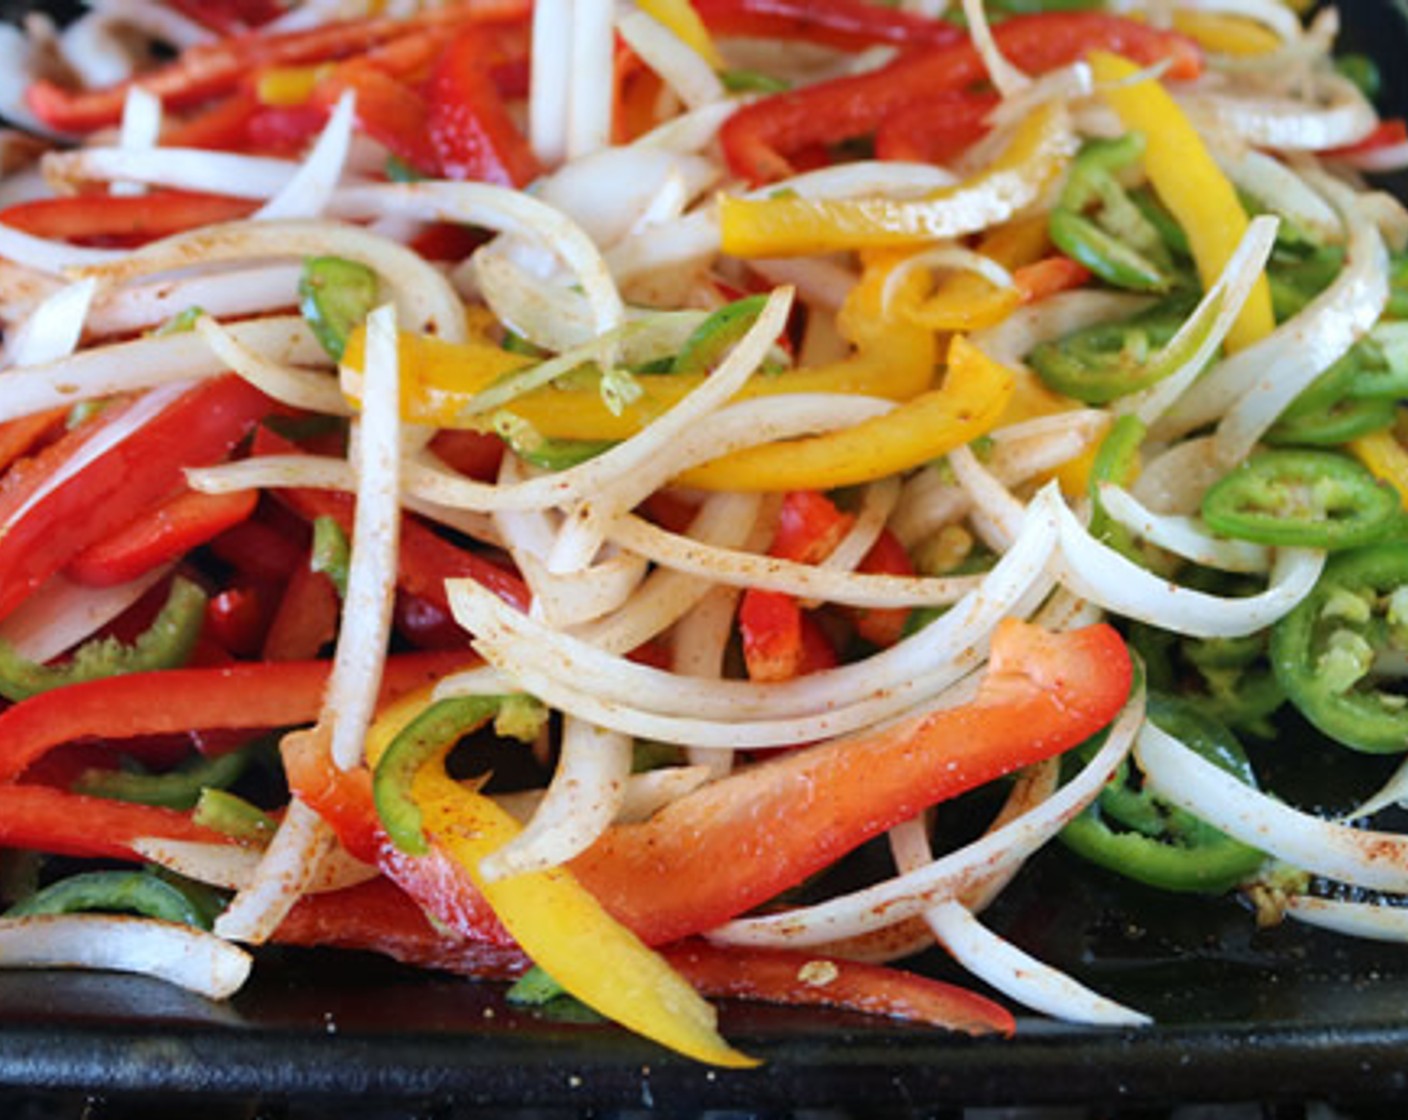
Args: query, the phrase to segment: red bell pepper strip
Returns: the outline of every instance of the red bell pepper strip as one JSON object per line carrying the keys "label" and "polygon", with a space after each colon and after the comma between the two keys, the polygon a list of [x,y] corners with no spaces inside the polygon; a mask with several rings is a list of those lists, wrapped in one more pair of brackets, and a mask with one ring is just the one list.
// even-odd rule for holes
{"label": "red bell pepper strip", "polygon": [[420,968],[437,969],[481,979],[510,979],[522,973],[531,963],[516,946],[495,941],[455,937],[433,927],[423,911],[411,898],[387,879],[379,878],[343,890],[303,896],[273,935],[273,942],[286,945],[371,951]]}
{"label": "red bell pepper strip", "polygon": [[466,429],[443,429],[427,445],[430,451],[459,474],[480,481],[491,481],[496,477],[507,446],[498,435]]}
{"label": "red bell pepper strip", "polygon": [[[875,733],[794,751],[710,784],[670,805],[645,822],[613,826],[597,843],[567,866],[610,913],[650,944],[662,945],[714,927],[770,899],[891,826],[936,803],[1073,746],[1111,722],[1127,698],[1133,672],[1128,652],[1114,629],[1103,625],[1055,635],[1010,619],[997,629],[987,679],[973,703],[909,718]],[[495,938],[496,922],[466,872],[432,845],[428,856],[408,856],[392,847],[374,811],[369,770],[338,771],[311,735],[285,737],[283,755],[290,788],[330,824],[350,853],[378,865],[425,909],[460,935],[478,940]],[[6,729],[0,716],[0,745]]]}
{"label": "red bell pepper strip", "polygon": [[[739,606],[739,626],[745,663],[751,680],[776,682],[791,679],[810,669],[823,668],[835,663],[835,654],[819,627],[805,617],[797,600],[786,593],[752,588],[745,590]],[[841,511],[826,497],[814,491],[791,491],[784,497],[778,516],[778,525],[768,551],[771,556],[816,565],[832,552],[855,520]]]}
{"label": "red bell pepper strip", "polygon": [[165,808],[71,793],[45,785],[0,784],[0,846],[77,857],[130,859],[139,858],[130,845],[136,838],[151,837],[206,842],[221,842],[226,838],[192,822],[188,814]]}
{"label": "red bell pepper strip", "polygon": [[0,483],[0,618],[8,614],[48,577],[59,571],[79,553],[130,522],[183,483],[183,468],[220,461],[273,406],[265,395],[232,374],[202,382],[180,396],[134,432],[68,474],[68,461],[126,412],[115,405],[14,467]]}
{"label": "red bell pepper strip", "polygon": [[258,654],[277,606],[271,589],[257,584],[227,588],[212,596],[207,602],[205,623],[202,635],[236,659],[252,658]]}
{"label": "red bell pepper strip", "polygon": [[[890,647],[902,637],[910,612],[904,608],[856,608],[851,613],[858,635],[875,646]],[[886,529],[858,565],[858,570],[865,573],[910,576],[915,575],[915,568],[907,552],[894,534]]]}
{"label": "red bell pepper strip", "polygon": [[693,7],[710,30],[718,35],[807,41],[852,51],[876,45],[891,45],[906,49],[924,46],[947,45],[964,39],[964,33],[954,25],[863,0],[692,0]]}
{"label": "red bell pepper strip", "polygon": [[[208,547],[211,553],[237,570],[240,576],[253,580],[281,583],[306,559],[307,547],[311,537],[305,522],[273,503],[267,503],[254,518],[236,525],[211,541]],[[286,527],[267,515],[271,511],[282,514],[292,525]]]}
{"label": "red bell pepper strip", "polygon": [[261,657],[265,661],[296,661],[316,658],[336,636],[341,610],[341,604],[332,581],[326,574],[311,568],[311,556],[293,569],[265,635]]}
{"label": "red bell pepper strip", "polygon": [[[765,98],[738,110],[725,123],[720,134],[729,166],[739,176],[757,183],[790,174],[789,155],[820,143],[833,143],[872,133],[890,116],[914,105],[979,86],[988,77],[981,56],[966,37],[958,43],[903,55],[888,65],[867,73],[831,80]],[[1128,19],[1092,12],[1052,12],[1012,17],[993,28],[997,46],[1016,67],[1029,73],[1040,73],[1075,62],[1092,49],[1107,49],[1147,65],[1167,60],[1169,79],[1192,78],[1201,71],[1201,53],[1190,39]]]}
{"label": "red bell pepper strip", "polygon": [[207,225],[240,219],[252,213],[258,203],[247,200],[175,190],[158,190],[140,195],[78,195],[40,199],[14,204],[0,211],[0,224],[40,237],[80,241],[119,241],[126,246]]}
{"label": "red bell pepper strip", "polygon": [[1131,660],[1118,634],[1103,624],[1060,635],[1008,619],[994,633],[990,666],[977,698],[970,704],[915,716],[876,732],[793,751],[700,788],[641,823],[615,826],[569,866],[610,912],[649,943],[662,944],[713,927],[772,898],[870,838],[931,805],[1073,746],[1109,723],[1126,700],[1132,677]]}
{"label": "red bell pepper strip", "polygon": [[874,145],[878,159],[948,164],[990,131],[988,116],[1001,100],[996,95],[984,92],[950,91],[937,95],[926,102],[908,105],[885,118],[876,128]]}
{"label": "red bell pepper strip", "polygon": [[64,573],[75,581],[92,586],[109,586],[129,581],[161,565],[177,559],[250,517],[258,503],[258,492],[253,490],[219,494],[205,494],[184,488],[180,493],[78,554],[65,566]]}
{"label": "red bell pepper strip", "polygon": [[276,0],[172,0],[173,7],[194,21],[223,36],[229,36],[261,26],[285,13],[285,6]]}
{"label": "red bell pepper strip", "polygon": [[444,175],[449,179],[481,181],[506,186],[524,186],[542,173],[537,158],[503,102],[491,72],[492,43],[475,27],[460,32],[437,61],[426,88],[429,136]]}
{"label": "red bell pepper strip", "polygon": [[317,85],[315,101],[325,107],[332,106],[347,90],[355,93],[357,122],[362,130],[408,164],[421,175],[438,178],[440,170],[438,153],[429,133],[429,114],[426,102],[420,93],[408,84],[363,59],[357,59],[338,65],[333,73]]}
{"label": "red bell pepper strip", "polygon": [[1408,142],[1408,122],[1403,118],[1389,118],[1381,121],[1364,137],[1353,144],[1325,151],[1322,157],[1330,159],[1359,155]]}
{"label": "red bell pepper strip", "polygon": [[799,1006],[823,1006],[917,1022],[976,1035],[995,1033],[1010,1037],[1015,1031],[1015,1021],[1009,1011],[991,1000],[960,987],[888,967],[838,959],[812,957],[799,952],[750,948],[727,948],[692,939],[663,950],[668,961],[703,995],[718,998],[733,998]]}
{"label": "red bell pepper strip", "polygon": [[[87,736],[108,739],[217,729],[267,729],[311,723],[318,718],[331,661],[239,663],[216,667],[172,670],[118,676],[78,684],[32,697],[0,713],[0,782],[11,781],[52,748]],[[393,655],[386,660],[382,683],[382,697],[394,698],[466,665],[466,652]]]}
{"label": "red bell pepper strip", "polygon": [[1056,254],[1014,269],[1012,274],[1014,284],[1024,305],[1036,302],[1055,294],[1084,286],[1093,278],[1090,270],[1076,261],[1063,255]]}
{"label": "red bell pepper strip", "polygon": [[[429,29],[453,27],[464,22],[509,22],[525,19],[532,8],[529,0],[501,0],[496,4],[455,5],[426,11],[409,18],[378,17],[334,23],[306,30],[272,35],[248,34],[189,49],[172,62],[141,77],[137,82],[171,109],[191,105],[233,90],[247,75],[262,67],[299,65],[350,57],[388,42]],[[90,91],[74,91],[46,79],[31,84],[27,92],[28,105],[48,127],[64,132],[87,132],[119,122],[129,82]]]}

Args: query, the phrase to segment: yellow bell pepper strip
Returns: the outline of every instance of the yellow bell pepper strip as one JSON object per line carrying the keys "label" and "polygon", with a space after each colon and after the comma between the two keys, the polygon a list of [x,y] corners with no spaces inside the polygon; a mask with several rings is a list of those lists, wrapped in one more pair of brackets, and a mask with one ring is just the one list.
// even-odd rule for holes
{"label": "yellow bell pepper strip", "polygon": [[807,254],[871,247],[904,245],[963,236],[1004,221],[1040,197],[1057,176],[1076,147],[1067,111],[1059,105],[1046,105],[1033,112],[1017,128],[1009,144],[991,165],[964,182],[911,201],[882,198],[846,199],[808,199],[790,195],[748,199],[724,194],[719,202],[723,252],[743,258]]}
{"label": "yellow bell pepper strip", "polygon": [[685,472],[677,481],[699,489],[741,491],[823,490],[868,482],[917,467],[994,429],[1014,393],[1014,375],[960,335],[953,336],[946,376],[939,387],[903,403],[888,413],[846,429],[796,440],[781,441],[735,452]]}
{"label": "yellow bell pepper strip", "polygon": [[[717,1032],[714,1009],[658,954],[612,917],[565,867],[489,881],[478,872],[483,859],[519,834],[520,825],[491,799],[449,777],[442,762],[455,742],[489,716],[501,697],[468,697],[439,702],[426,710],[400,733],[378,763],[374,787],[379,813],[391,838],[401,846],[435,846],[462,868],[523,951],[569,993],[608,1018],[698,1061],[735,1068],[749,1068],[759,1063],[728,1045]],[[414,836],[403,836],[397,821],[409,809]]]}
{"label": "yellow bell pepper strip", "polygon": [[726,65],[707,27],[689,0],[638,0],[637,6],[662,24],[698,54],[715,70],[722,70]]}
{"label": "yellow bell pepper strip", "polygon": [[[1186,233],[1203,288],[1211,288],[1247,231],[1249,220],[1230,181],[1222,173],[1189,119],[1161,84],[1153,79],[1137,80],[1141,68],[1127,59],[1097,50],[1088,57],[1095,80],[1103,87],[1102,93],[1128,130],[1141,132],[1145,138],[1144,167],[1152,187]],[[1227,337],[1228,349],[1239,350],[1269,334],[1275,326],[1269,287],[1264,276],[1258,280]]]}
{"label": "yellow bell pepper strip", "polygon": [[1232,56],[1253,56],[1271,53],[1282,45],[1281,39],[1267,27],[1244,17],[1212,12],[1177,10],[1172,15],[1173,26],[1176,30],[1192,39],[1209,52]]}
{"label": "yellow bell pepper strip", "polygon": [[1391,430],[1382,430],[1359,437],[1348,444],[1350,451],[1375,477],[1389,484],[1399,494],[1403,507],[1408,509],[1408,453]]}
{"label": "yellow bell pepper strip", "polygon": [[[938,355],[933,333],[884,314],[884,287],[895,258],[883,257],[869,265],[837,316],[840,333],[856,346],[853,355],[826,365],[755,376],[740,392],[739,399],[790,393],[859,393],[903,402],[930,388]],[[467,404],[498,378],[532,363],[534,359],[504,351],[486,340],[452,344],[433,337],[403,334],[399,343],[403,420],[442,428],[489,427],[491,417],[465,415]],[[615,414],[606,406],[597,385],[541,388],[514,399],[499,411],[522,422],[543,439],[580,440],[618,440],[628,438],[702,384],[703,374],[638,374],[634,378],[642,394]],[[356,372],[363,365],[363,332],[357,329],[349,337],[342,365]]]}

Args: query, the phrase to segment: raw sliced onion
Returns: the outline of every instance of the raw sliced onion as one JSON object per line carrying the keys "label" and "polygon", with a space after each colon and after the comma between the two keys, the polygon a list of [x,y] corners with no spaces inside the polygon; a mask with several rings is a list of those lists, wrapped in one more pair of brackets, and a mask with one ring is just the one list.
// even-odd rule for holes
{"label": "raw sliced onion", "polygon": [[1206,490],[1226,472],[1214,457],[1212,436],[1183,440],[1152,456],[1144,465],[1141,473],[1132,486],[1131,493],[1151,510],[1171,514],[1193,514],[1199,510]]}
{"label": "raw sliced onion", "polygon": [[245,887],[237,893],[215,923],[214,931],[221,938],[261,945],[270,937],[317,876],[322,862],[335,847],[336,841],[331,828],[310,808],[295,797],[290,802],[269,844]]}
{"label": "raw sliced onion", "polygon": [[[158,142],[162,126],[162,106],[160,100],[140,85],[133,84],[127,90],[125,96],[118,143],[125,149],[131,151],[151,150]],[[145,188],[139,183],[113,182],[109,188],[109,193],[116,196],[141,194]]]}
{"label": "raw sliced onion", "polygon": [[1064,504],[1057,505],[1060,534],[1061,580],[1075,593],[1112,612],[1180,634],[1203,638],[1244,636],[1267,627],[1293,609],[1313,588],[1326,561],[1323,550],[1279,549],[1272,567],[1269,587],[1259,594],[1243,597],[1221,597],[1174,584],[1154,574],[1091,536]]}
{"label": "raw sliced onion", "polygon": [[1302,812],[1251,787],[1206,760],[1151,723],[1141,731],[1135,750],[1148,787],[1171,804],[1189,811],[1225,833],[1298,868],[1370,890],[1408,893],[1408,836],[1351,827]]}
{"label": "raw sliced onion", "polygon": [[93,280],[83,280],[65,286],[46,298],[14,329],[5,331],[5,357],[7,365],[14,367],[41,365],[57,361],[72,354],[78,345],[83,333],[85,321],[97,287]]}
{"label": "raw sliced onion", "polygon": [[1340,934],[1372,940],[1401,943],[1408,940],[1408,908],[1398,904],[1358,902],[1304,895],[1294,895],[1286,900],[1284,911],[1287,915],[1303,923]]}
{"label": "raw sliced onion", "polygon": [[608,146],[610,142],[612,113],[612,83],[602,81],[601,76],[612,72],[614,47],[613,0],[575,0],[569,7],[570,32],[569,47],[570,82],[567,99],[566,157],[570,160],[580,158]]}
{"label": "raw sliced onion", "polygon": [[87,639],[123,613],[171,571],[169,566],[161,565],[131,581],[106,587],[90,587],[70,581],[60,573],[51,577],[0,622],[0,638],[26,659],[42,663],[49,661]]}
{"label": "raw sliced onion", "polygon": [[246,346],[231,332],[207,314],[202,314],[196,321],[194,329],[223,364],[275,400],[296,407],[330,415],[349,415],[352,410],[334,378],[272,360],[250,347]]}
{"label": "raw sliced onion", "polygon": [[805,947],[858,935],[917,916],[938,902],[953,899],[988,876],[1025,861],[1094,800],[1128,754],[1144,715],[1143,691],[1137,693],[1113,723],[1100,750],[1065,786],[1033,809],[971,843],[924,866],[881,883],[810,906],[759,917],[733,920],[709,932],[709,939],[728,944]]}
{"label": "raw sliced onion", "polygon": [[301,264],[281,263],[224,271],[216,274],[188,276],[176,281],[167,280],[106,291],[95,302],[88,319],[88,330],[98,337],[136,333],[165,323],[192,307],[198,307],[215,319],[237,319],[256,314],[296,306]]}
{"label": "raw sliced onion", "polygon": [[947,460],[958,482],[971,500],[970,521],[989,546],[999,552],[1008,550],[1019,534],[1025,517],[1025,507],[995,477],[980,464],[970,448],[963,446],[948,454]]}
{"label": "raw sliced onion", "polygon": [[1003,55],[995,42],[982,0],[962,0],[962,6],[971,42],[980,58],[993,86],[1004,100],[1024,91],[1031,83],[1031,79],[1016,67]]}
{"label": "raw sliced onion", "polygon": [[41,238],[0,223],[0,257],[7,261],[53,275],[58,275],[71,268],[98,265],[119,260],[125,255],[124,251],[73,246],[65,242]]}
{"label": "raw sliced onion", "polygon": [[355,109],[355,95],[348,90],[339,99],[325,126],[303,162],[289,181],[252,216],[253,220],[308,219],[319,217],[330,200],[341,178],[351,144]]}
{"label": "raw sliced onion", "polygon": [[0,968],[76,968],[134,973],[154,977],[216,1001],[230,997],[243,985],[253,964],[249,954],[219,937],[186,925],[122,915],[83,913],[0,919]]}
{"label": "raw sliced onion", "polygon": [[538,0],[533,8],[528,119],[528,137],[535,156],[546,166],[555,166],[566,157],[571,54],[572,0]]}
{"label": "raw sliced onion", "polygon": [[1310,76],[1312,108],[1308,108],[1305,99],[1227,95],[1218,93],[1185,94],[1180,100],[1191,118],[1203,132],[1228,132],[1251,146],[1282,151],[1317,152],[1349,146],[1365,138],[1375,128],[1378,118],[1372,105],[1352,82],[1331,70],[1316,71]]}
{"label": "raw sliced onion", "polygon": [[269,199],[283,189],[297,172],[298,163],[283,159],[186,148],[157,148],[147,151],[135,151],[117,147],[93,147],[47,153],[42,163],[49,182],[77,187],[86,183],[127,182],[255,200]]}
{"label": "raw sliced onion", "polygon": [[[211,843],[153,837],[135,839],[132,844],[133,850],[144,859],[193,881],[233,890],[245,890],[253,880],[262,856],[261,850],[231,843]],[[368,881],[380,874],[378,869],[355,858],[338,846],[331,849],[321,862],[316,875],[306,886],[306,893],[322,893],[336,891]]]}
{"label": "raw sliced onion", "polygon": [[357,477],[357,496],[341,628],[338,636],[323,709],[330,717],[330,750],[334,764],[345,771],[361,763],[366,732],[370,724],[380,688],[383,658],[390,632],[395,591],[401,510],[399,498],[401,453],[400,384],[396,319],[391,306],[383,305],[367,317],[365,370],[362,385],[362,409],[356,422],[353,459]]}
{"label": "raw sliced onion", "polygon": [[617,817],[624,800],[626,781],[630,777],[634,744],[629,737],[570,718],[564,720],[560,756],[547,792],[523,831],[480,862],[480,872],[489,882],[523,872],[542,870],[563,864],[590,846]]}
{"label": "raw sliced onion", "polygon": [[1197,518],[1180,515],[1154,513],[1141,504],[1127,491],[1112,483],[1100,483],[1099,489],[1100,500],[1109,516],[1148,542],[1176,555],[1205,567],[1232,572],[1260,574],[1269,571],[1273,563],[1270,548],[1248,542],[1215,537]]}
{"label": "raw sliced onion", "polygon": [[1294,170],[1271,155],[1249,148],[1236,151],[1216,153],[1219,164],[1237,186],[1295,225],[1313,232],[1325,239],[1336,239],[1341,235],[1342,224],[1334,209]]}
{"label": "raw sliced onion", "polygon": [[658,74],[688,108],[694,109],[720,101],[727,96],[722,82],[708,61],[665,26],[643,10],[624,11],[616,20],[616,31],[648,68]]}

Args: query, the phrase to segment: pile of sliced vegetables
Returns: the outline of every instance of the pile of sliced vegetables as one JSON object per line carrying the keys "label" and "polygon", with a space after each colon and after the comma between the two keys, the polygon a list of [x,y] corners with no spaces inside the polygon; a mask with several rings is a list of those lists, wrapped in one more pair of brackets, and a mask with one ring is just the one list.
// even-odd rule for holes
{"label": "pile of sliced vegetables", "polygon": [[[1363,176],[1408,165],[1402,122],[1380,119],[1366,60],[1335,57],[1335,10],[1303,23],[1277,0],[1007,6],[920,0],[467,0],[437,5],[235,1],[134,6],[97,0],[71,28],[36,19],[0,35],[14,71],[0,192],[0,841],[6,866],[0,963],[148,971],[217,999],[236,991],[261,943],[371,949],[415,965],[516,982],[510,997],[530,1004],[565,996],[688,1057],[728,1067],[756,1064],[720,1036],[708,995],[847,1007],[973,1033],[1011,1033],[1014,1005],[1079,1023],[1136,1025],[1147,1020],[998,936],[979,915],[1050,841],[1149,890],[1245,894],[1268,922],[1287,915],[1365,936],[1403,940],[1408,837],[1375,828],[1373,815],[1408,798],[1408,770],[1364,796],[1352,820],[1327,820],[1259,788],[1255,741],[1317,735],[1355,752],[1408,753],[1408,451],[1408,211]],[[935,852],[930,815],[969,793],[1001,808],[977,840]],[[809,887],[817,873],[887,840],[894,873],[828,898]],[[889,965],[935,943],[985,986],[982,995]],[[1339,901],[1338,883],[1384,894],[1376,904]],[[56,856],[106,861],[68,878]]]}

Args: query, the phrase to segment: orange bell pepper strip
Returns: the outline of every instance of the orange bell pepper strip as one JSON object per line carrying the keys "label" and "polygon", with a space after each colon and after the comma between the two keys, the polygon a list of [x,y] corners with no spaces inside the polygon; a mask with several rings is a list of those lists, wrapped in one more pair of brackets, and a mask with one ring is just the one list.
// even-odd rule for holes
{"label": "orange bell pepper strip", "polygon": [[[1088,60],[1106,101],[1115,109],[1126,129],[1144,134],[1146,145],[1143,162],[1151,186],[1187,234],[1194,262],[1205,290],[1212,287],[1248,229],[1249,221],[1233,186],[1216,163],[1191,121],[1159,82],[1150,78],[1131,82],[1142,73],[1137,63],[1107,52],[1094,51]],[[1258,280],[1228,334],[1226,344],[1230,350],[1241,349],[1270,333],[1275,326],[1269,286],[1264,276]]]}
{"label": "orange bell pepper strip", "polygon": [[938,457],[990,431],[998,423],[1013,393],[1015,382],[1012,373],[958,334],[950,345],[948,370],[940,386],[901,404],[888,413],[839,431],[740,450],[682,473],[678,481],[684,485],[711,490],[771,491],[793,489],[823,490],[868,482],[904,471]]}
{"label": "orange bell pepper strip", "polygon": [[974,233],[1006,219],[1040,197],[1061,171],[1077,145],[1066,113],[1059,106],[1047,105],[1036,110],[1017,127],[1008,146],[989,167],[954,187],[939,189],[920,199],[899,200],[882,197],[854,199],[810,199],[788,194],[756,199],[725,195],[719,200],[723,252],[744,258],[819,253],[850,249],[911,245]]}
{"label": "orange bell pepper strip", "polygon": [[1357,459],[1377,478],[1391,485],[1397,492],[1404,507],[1408,509],[1408,454],[1403,445],[1391,430],[1384,430],[1359,437],[1351,441],[1348,446]]}

